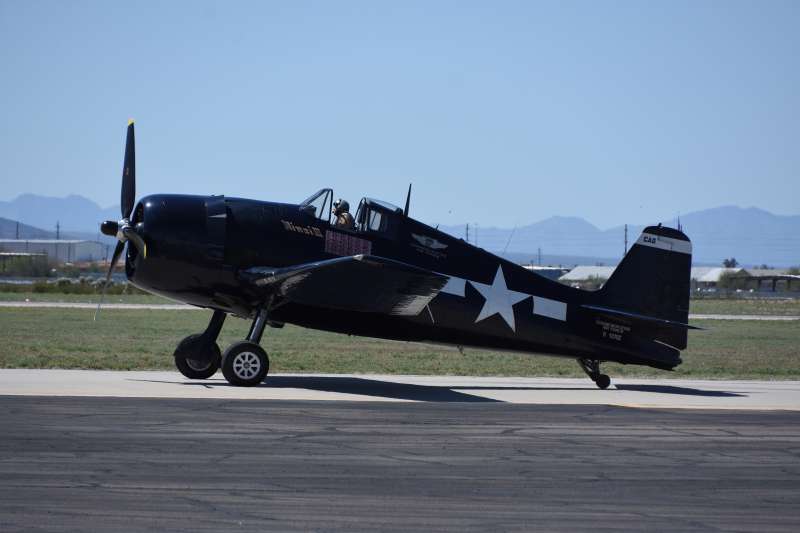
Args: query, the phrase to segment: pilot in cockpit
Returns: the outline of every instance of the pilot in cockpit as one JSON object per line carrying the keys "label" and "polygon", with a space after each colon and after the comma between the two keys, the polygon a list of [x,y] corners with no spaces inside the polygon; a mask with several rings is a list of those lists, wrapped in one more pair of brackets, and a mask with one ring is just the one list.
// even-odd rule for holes
{"label": "pilot in cockpit", "polygon": [[349,210],[349,204],[346,200],[338,199],[333,205],[333,213],[336,218],[335,227],[339,227],[345,229],[354,229],[354,219]]}

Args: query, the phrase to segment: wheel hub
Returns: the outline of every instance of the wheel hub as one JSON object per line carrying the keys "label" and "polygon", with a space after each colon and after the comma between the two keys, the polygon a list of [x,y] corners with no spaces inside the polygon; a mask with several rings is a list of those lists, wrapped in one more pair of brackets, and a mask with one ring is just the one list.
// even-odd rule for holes
{"label": "wheel hub", "polygon": [[260,361],[256,354],[249,352],[243,352],[236,355],[233,362],[233,369],[235,374],[242,379],[250,379],[257,375],[260,369],[261,365]]}
{"label": "wheel hub", "polygon": [[197,371],[202,371],[208,369],[213,362],[203,362],[199,360],[186,358],[186,363],[192,370]]}

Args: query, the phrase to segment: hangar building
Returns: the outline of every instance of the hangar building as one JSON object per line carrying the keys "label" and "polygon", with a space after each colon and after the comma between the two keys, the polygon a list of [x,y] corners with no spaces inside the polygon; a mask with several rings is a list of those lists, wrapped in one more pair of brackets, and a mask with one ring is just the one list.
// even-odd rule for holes
{"label": "hangar building", "polygon": [[[788,291],[796,291],[800,285],[800,276],[791,274],[784,269],[729,268],[719,267],[692,267],[690,276],[691,291],[716,291],[723,276],[727,276],[731,281],[727,288],[732,291],[737,289],[769,292]],[[610,278],[616,267],[612,266],[577,266],[568,273],[560,277],[559,281],[578,287],[588,286],[592,287],[600,284]]]}
{"label": "hangar building", "polygon": [[4,252],[21,253],[46,254],[49,258],[60,262],[93,261],[106,259],[109,253],[108,245],[100,242],[83,240],[30,239],[0,239],[0,251]]}

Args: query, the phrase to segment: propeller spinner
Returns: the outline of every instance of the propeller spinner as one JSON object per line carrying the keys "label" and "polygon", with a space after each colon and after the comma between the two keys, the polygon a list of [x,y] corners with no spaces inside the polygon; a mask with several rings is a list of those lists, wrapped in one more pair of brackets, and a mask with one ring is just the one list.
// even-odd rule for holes
{"label": "propeller spinner", "polygon": [[102,294],[95,313],[94,319],[95,321],[102,305],[113,270],[124,249],[125,242],[129,241],[137,248],[145,259],[147,254],[146,244],[130,222],[135,203],[135,178],[136,174],[135,161],[135,146],[134,121],[130,120],[128,124],[122,177],[120,206],[122,218],[118,222],[112,221],[106,221],[102,223],[100,229],[103,234],[116,237],[118,241],[113,253],[104,284]]}

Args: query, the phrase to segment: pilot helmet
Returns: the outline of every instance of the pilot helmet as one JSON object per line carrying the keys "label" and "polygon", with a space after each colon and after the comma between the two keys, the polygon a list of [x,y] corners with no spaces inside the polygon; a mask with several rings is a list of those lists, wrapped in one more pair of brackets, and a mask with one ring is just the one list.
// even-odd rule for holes
{"label": "pilot helmet", "polygon": [[333,204],[334,208],[334,212],[337,214],[344,212],[348,212],[349,210],[349,203],[345,200],[339,199]]}

